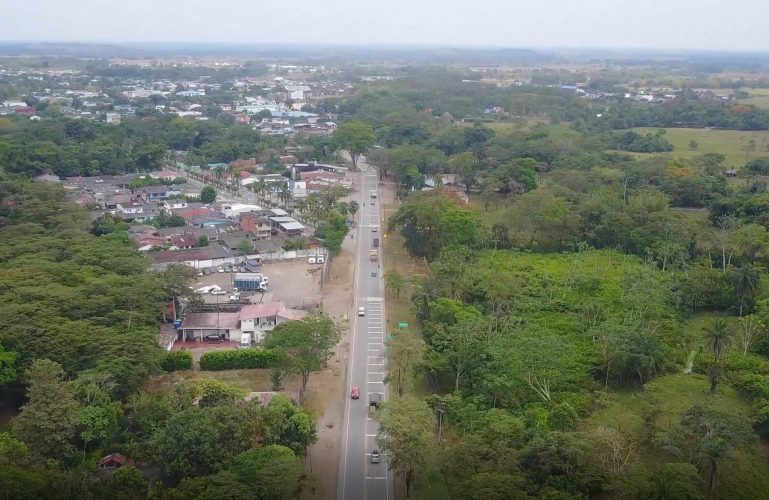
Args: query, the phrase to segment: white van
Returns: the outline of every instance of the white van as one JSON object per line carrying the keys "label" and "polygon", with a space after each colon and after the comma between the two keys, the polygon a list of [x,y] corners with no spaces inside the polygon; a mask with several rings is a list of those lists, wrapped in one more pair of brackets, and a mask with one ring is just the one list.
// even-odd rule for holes
{"label": "white van", "polygon": [[325,256],[321,255],[318,255],[316,258],[316,262],[320,264],[325,262]]}
{"label": "white van", "polygon": [[238,349],[246,349],[251,347],[251,334],[249,333],[243,333],[241,336],[241,340],[239,344],[237,346]]}
{"label": "white van", "polygon": [[309,264],[315,264],[316,262],[316,257],[314,256],[309,256],[308,261]]}

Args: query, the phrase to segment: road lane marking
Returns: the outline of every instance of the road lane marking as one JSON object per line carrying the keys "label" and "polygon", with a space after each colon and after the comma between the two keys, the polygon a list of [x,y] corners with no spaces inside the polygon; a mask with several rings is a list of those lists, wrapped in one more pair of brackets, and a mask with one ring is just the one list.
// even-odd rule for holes
{"label": "road lane marking", "polygon": [[384,477],[378,476],[366,476],[365,479],[368,480],[384,480],[388,479],[385,475]]}

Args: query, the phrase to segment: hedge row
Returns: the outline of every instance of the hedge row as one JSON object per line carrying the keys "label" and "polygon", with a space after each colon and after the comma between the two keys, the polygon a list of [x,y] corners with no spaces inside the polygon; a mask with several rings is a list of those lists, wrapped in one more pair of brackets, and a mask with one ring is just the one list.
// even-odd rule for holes
{"label": "hedge row", "polygon": [[161,362],[162,369],[169,372],[180,370],[191,370],[193,360],[191,351],[181,350],[183,351],[167,352]]}
{"label": "hedge row", "polygon": [[223,351],[214,351],[203,354],[200,360],[200,366],[201,370],[208,370],[215,371],[235,369],[245,369],[272,368],[278,365],[280,357],[278,352],[274,350],[264,349],[252,348],[248,349]]}

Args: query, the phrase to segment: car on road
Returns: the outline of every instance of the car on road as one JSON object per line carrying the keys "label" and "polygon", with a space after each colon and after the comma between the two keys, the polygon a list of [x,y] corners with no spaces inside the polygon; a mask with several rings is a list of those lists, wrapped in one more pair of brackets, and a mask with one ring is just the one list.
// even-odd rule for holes
{"label": "car on road", "polygon": [[374,449],[371,453],[370,458],[370,463],[375,464],[377,464],[381,462],[381,455],[378,449]]}
{"label": "car on road", "polygon": [[360,395],[360,391],[358,387],[359,386],[352,386],[351,391],[351,399],[359,399]]}
{"label": "car on road", "polygon": [[361,317],[365,316],[365,310],[363,306],[362,306],[358,308],[358,316]]}
{"label": "car on road", "polygon": [[225,295],[228,293],[224,290],[220,289],[216,289],[209,292],[213,295]]}
{"label": "car on road", "polygon": [[371,276],[374,277],[378,276],[377,275],[377,270],[372,270],[371,272]]}
{"label": "car on road", "polygon": [[378,226],[373,226],[371,229],[372,232],[376,233],[378,230]]}

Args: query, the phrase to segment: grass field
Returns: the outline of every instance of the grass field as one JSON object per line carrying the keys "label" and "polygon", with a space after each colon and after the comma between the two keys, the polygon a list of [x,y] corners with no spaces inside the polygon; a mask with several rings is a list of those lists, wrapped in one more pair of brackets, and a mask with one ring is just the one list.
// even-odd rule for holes
{"label": "grass field", "polygon": [[[688,375],[678,374],[658,378],[647,384],[644,392],[632,391],[608,394],[605,406],[593,414],[587,421],[588,426],[607,426],[617,428],[624,433],[636,444],[642,442],[643,414],[644,410],[653,408],[658,410],[657,429],[664,430],[674,426],[682,413],[695,403],[722,413],[749,419],[749,407],[732,388],[725,384],[720,385],[717,395],[708,395],[708,381],[706,376],[695,374]],[[720,465],[719,482],[715,498],[745,499],[764,498],[769,488],[769,466],[760,445],[757,441],[755,445],[733,451]],[[675,462],[681,460],[661,449],[645,446],[640,449],[639,459],[648,471],[666,462]]]}
{"label": "grass field", "polygon": [[[755,150],[750,153],[750,158],[769,156],[769,131],[747,131],[683,128],[668,128],[665,137],[674,145],[675,151],[668,153],[641,153],[637,156],[656,155],[662,155],[674,158],[689,158],[707,153],[720,153],[726,156],[726,165],[730,167],[740,167],[744,165],[747,157],[745,149],[751,139],[755,141]],[[656,134],[657,128],[635,128],[635,132]],[[689,144],[692,139],[699,144],[696,150],[689,149]]]}
{"label": "grass field", "polygon": [[749,104],[765,109],[769,109],[769,89],[742,89],[749,93],[751,97],[744,99],[739,100],[740,103]]}

